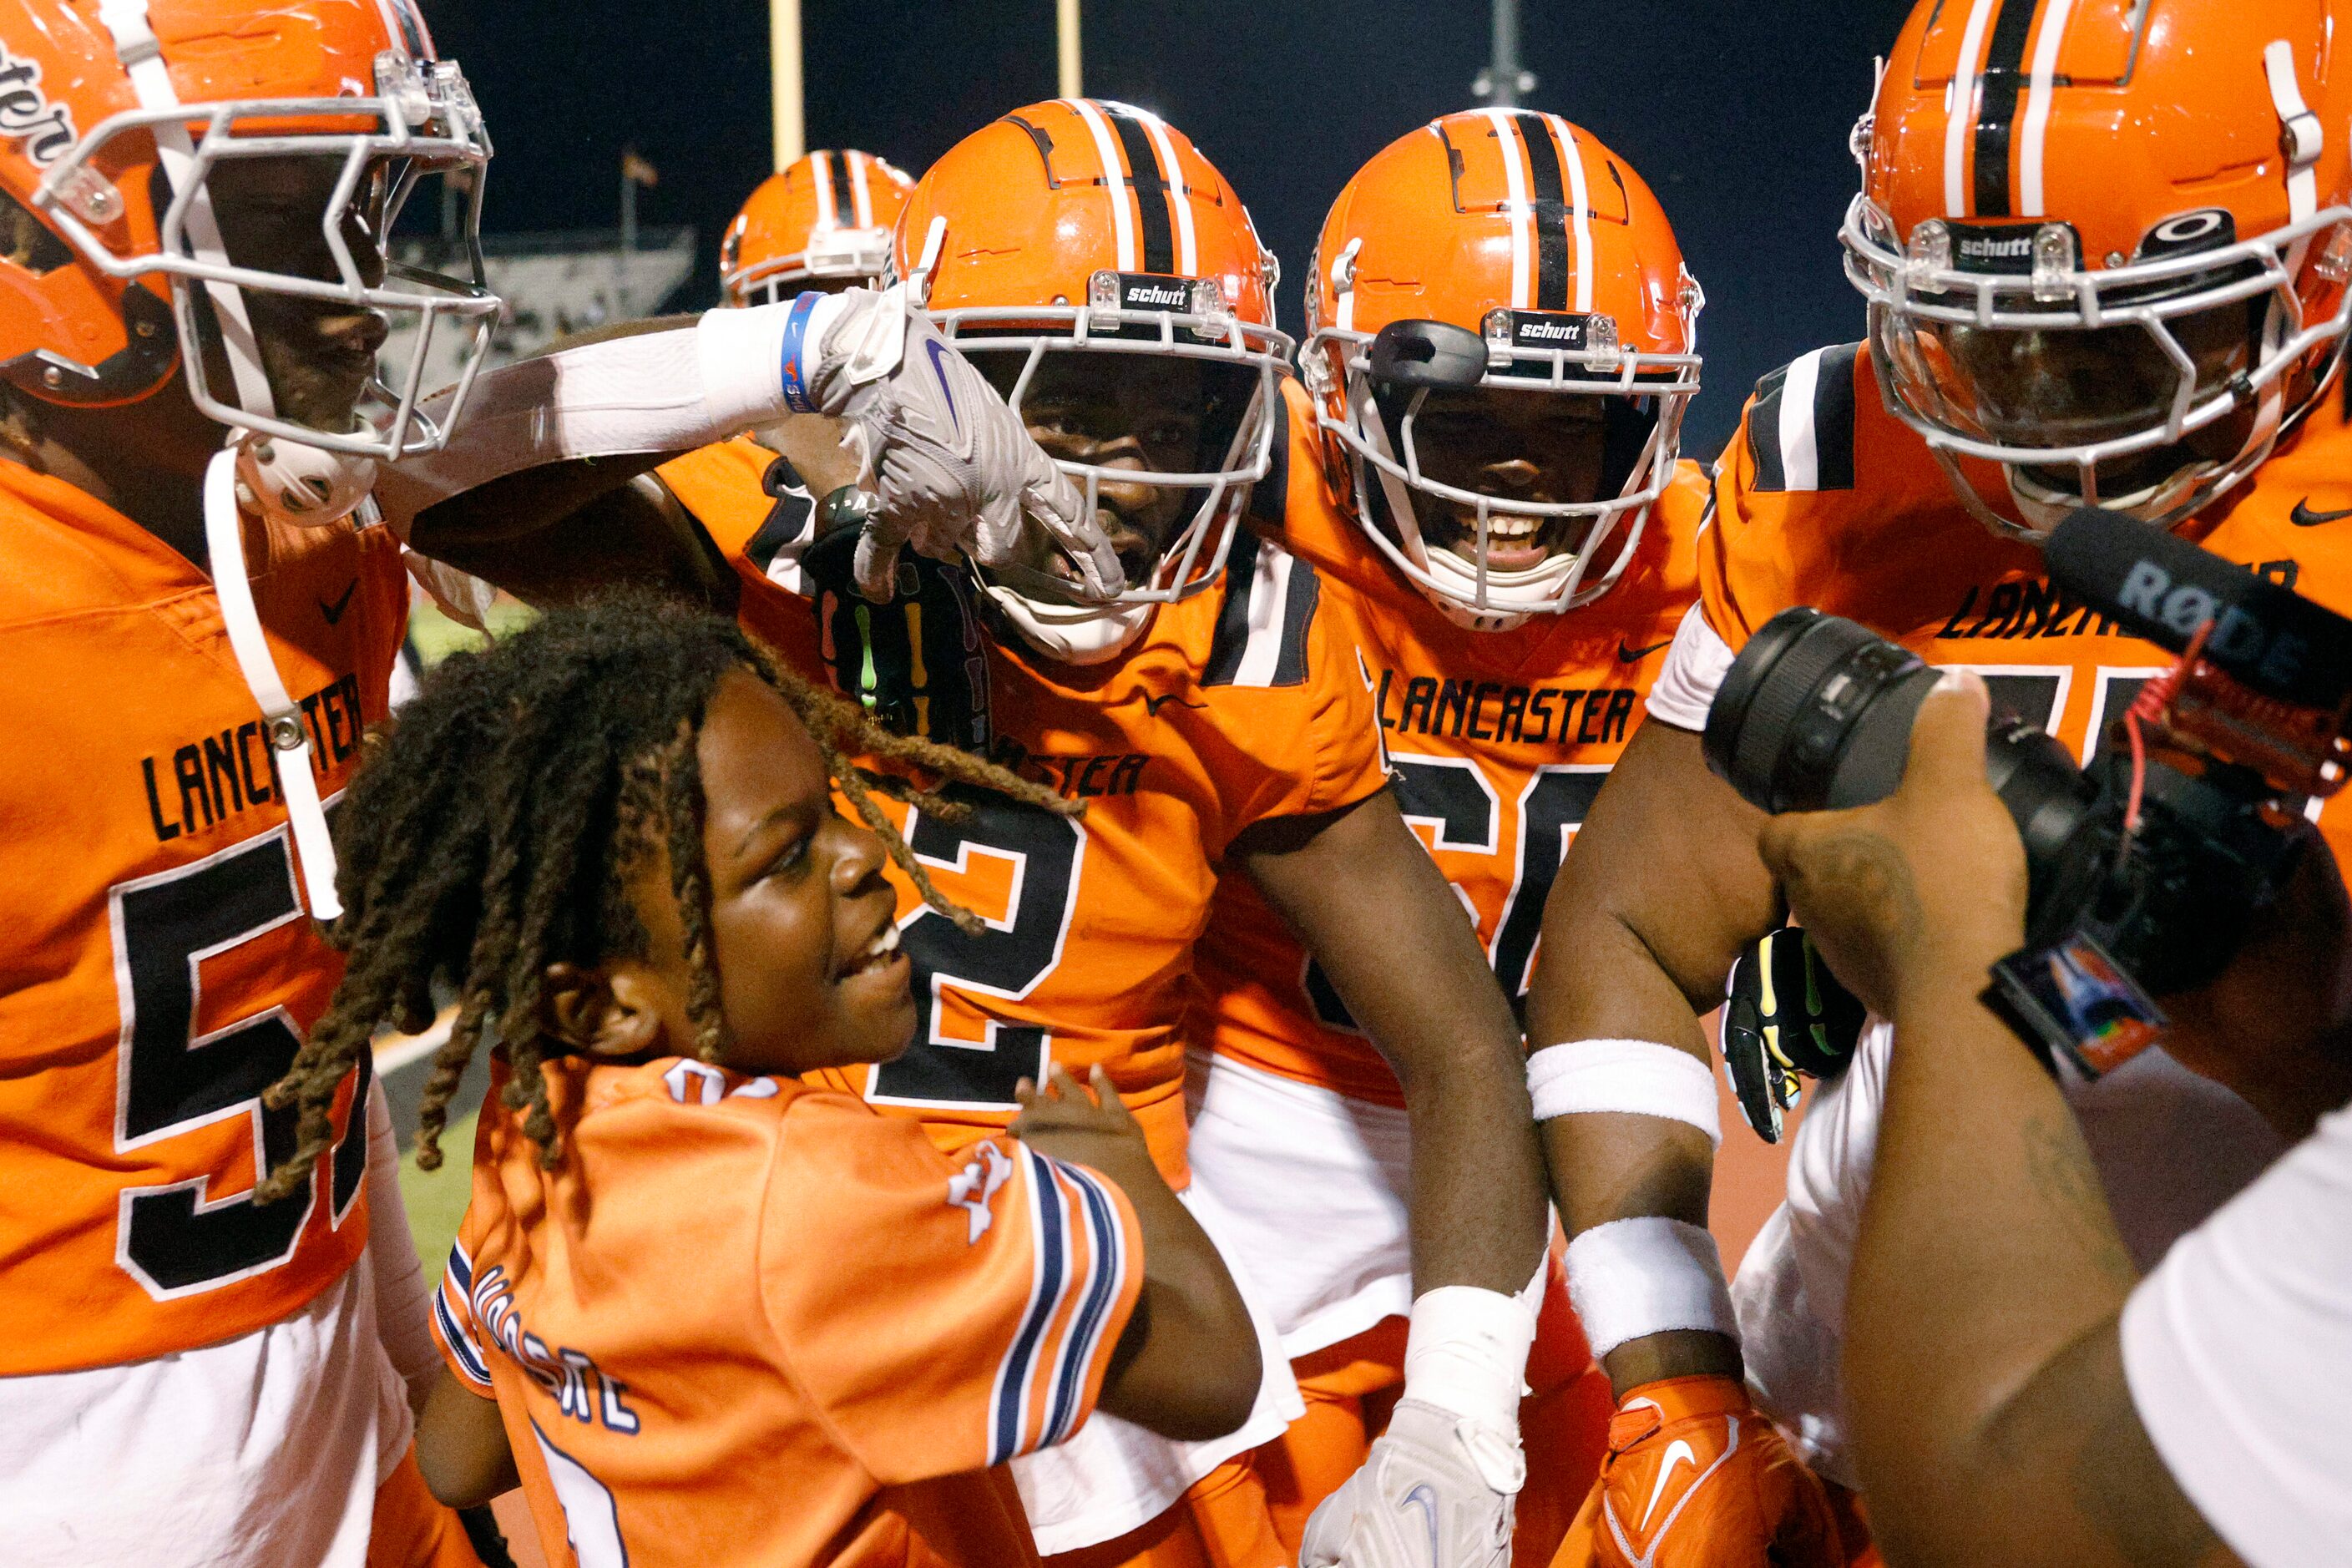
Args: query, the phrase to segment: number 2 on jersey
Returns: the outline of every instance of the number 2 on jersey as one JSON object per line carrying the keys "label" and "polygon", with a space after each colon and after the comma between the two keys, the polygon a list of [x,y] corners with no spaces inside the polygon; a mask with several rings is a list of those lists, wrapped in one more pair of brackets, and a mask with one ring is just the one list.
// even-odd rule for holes
{"label": "number 2 on jersey", "polygon": [[926,864],[959,874],[970,871],[974,855],[1011,862],[1011,881],[1003,920],[991,918],[979,934],[968,935],[934,910],[923,909],[901,924],[901,942],[910,957],[917,1016],[913,1045],[902,1057],[875,1068],[868,1098],[877,1101],[942,1108],[1012,1110],[1014,1087],[1024,1078],[1043,1081],[1051,1048],[1044,1027],[988,1020],[981,1040],[951,1037],[941,1030],[943,994],[950,989],[1013,1001],[1028,996],[1058,963],[1073,914],[1087,836],[1079,822],[985,793],[956,788],[950,796],[972,807],[970,816],[951,824],[918,809],[910,816],[908,846]]}

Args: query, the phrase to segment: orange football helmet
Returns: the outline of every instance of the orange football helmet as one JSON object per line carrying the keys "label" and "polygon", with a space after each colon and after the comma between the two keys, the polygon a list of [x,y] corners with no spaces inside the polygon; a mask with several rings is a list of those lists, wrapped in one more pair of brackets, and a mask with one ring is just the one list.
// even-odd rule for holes
{"label": "orange football helmet", "polygon": [[811,286],[872,286],[888,268],[892,229],[915,184],[908,175],[874,154],[854,149],[809,153],[755,188],[726,232],[720,249],[721,286],[730,305],[771,303]]}
{"label": "orange football helmet", "polygon": [[1356,516],[1378,549],[1438,606],[1469,626],[1496,630],[1590,602],[1609,589],[1634,553],[1651,505],[1673,478],[1683,416],[1700,383],[1695,329],[1703,300],[1661,207],[1637,174],[1589,133],[1555,115],[1494,108],[1446,115],[1391,143],[1356,174],[1336,201],[1319,235],[1307,295],[1308,339],[1301,357],[1335,489],[1354,493]]}
{"label": "orange football helmet", "polygon": [[[1056,100],[1021,108],[961,141],[922,177],[898,225],[893,270],[922,297],[939,327],[1000,389],[1097,511],[1141,490],[1178,520],[1128,550],[1129,587],[1111,604],[1070,604],[1044,573],[995,570],[982,585],[1034,645],[1076,663],[1108,658],[1141,632],[1153,606],[1205,588],[1221,571],[1252,485],[1268,472],[1282,415],[1277,387],[1292,342],[1276,328],[1271,293],[1278,271],[1233,188],[1185,136],[1149,111],[1108,100]],[[1090,398],[1132,422],[1116,433],[1041,426],[1029,405]]]}
{"label": "orange football helmet", "polygon": [[[446,432],[417,411],[425,342],[443,317],[472,333],[465,380],[478,368],[500,302],[481,285],[478,233],[482,169],[491,151],[476,106],[456,63],[439,60],[410,0],[4,0],[0,14],[0,191],[13,241],[0,257],[0,376],[32,397],[57,403],[114,405],[151,395],[182,362],[196,407],[220,423],[328,452],[390,459],[438,447]],[[245,305],[247,294],[287,294],[421,319],[416,356],[398,389],[378,384],[354,430],[330,433],[278,417]],[[215,212],[212,176],[231,162],[324,159],[322,230],[335,279],[297,274],[228,255]],[[465,282],[389,266],[383,247],[399,210],[421,177],[457,169],[472,176],[463,247],[474,274]],[[215,389],[204,353],[185,353],[204,318],[215,322],[235,385]]]}
{"label": "orange football helmet", "polygon": [[[1871,339],[1888,408],[1925,437],[1969,507],[1998,530],[2033,534],[2085,502],[2110,506],[2169,527],[2251,473],[2318,397],[2341,363],[2352,249],[2352,100],[2332,49],[2333,0],[1919,0],[1885,65],[1872,110],[1854,133],[1864,182],[1841,228],[1848,275],[1870,302]],[[1965,479],[1961,457],[2004,465],[2013,519]]]}

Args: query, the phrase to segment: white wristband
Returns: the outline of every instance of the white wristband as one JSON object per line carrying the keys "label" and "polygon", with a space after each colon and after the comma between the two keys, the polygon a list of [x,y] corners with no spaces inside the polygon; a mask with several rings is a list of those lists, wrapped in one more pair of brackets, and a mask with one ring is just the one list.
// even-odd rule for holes
{"label": "white wristband", "polygon": [[1642,1216],[1613,1221],[1580,1233],[1568,1244],[1566,1262],[1570,1296],[1595,1356],[1604,1356],[1620,1344],[1654,1333],[1681,1330],[1714,1331],[1737,1339],[1737,1321],[1714,1237],[1703,1227],[1663,1216]]}
{"label": "white wristband", "polygon": [[1690,1054],[1664,1044],[1633,1039],[1587,1039],[1553,1045],[1533,1053],[1528,1064],[1529,1091],[1538,1122],[1565,1115],[1604,1112],[1642,1114],[1683,1121],[1704,1132],[1714,1145],[1720,1146],[1721,1133],[1717,1091],[1708,1067]]}
{"label": "white wristband", "polygon": [[[1525,1294],[1516,1297],[1480,1288],[1450,1286],[1425,1291],[1412,1302],[1403,1363],[1404,1384],[1402,1396],[1430,1404],[1516,1437],[1525,1368],[1537,1326],[1536,1306]],[[1530,1289],[1538,1293],[1545,1275],[1540,1266]]]}

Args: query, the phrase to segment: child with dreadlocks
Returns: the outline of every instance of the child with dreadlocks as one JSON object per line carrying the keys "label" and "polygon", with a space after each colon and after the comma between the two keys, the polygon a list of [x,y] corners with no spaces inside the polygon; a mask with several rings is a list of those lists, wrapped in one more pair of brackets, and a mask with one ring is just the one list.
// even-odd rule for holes
{"label": "child with dreadlocks", "polygon": [[916,783],[845,766],[845,752],[1068,810],[1051,795],[966,754],[881,733],[856,705],[800,682],[726,620],[638,595],[555,612],[509,641],[442,665],[362,765],[338,824],[347,976],[273,1101],[300,1107],[300,1147],[279,1173],[309,1169],[333,1087],[380,1026],[419,1026],[436,987],[456,991],[459,1011],[425,1090],[419,1163],[436,1166],[446,1100],[485,1036],[499,1057],[477,1139],[471,1197],[435,1313],[449,1368],[419,1427],[419,1461],[437,1495],[472,1504],[521,1481],[550,1561],[580,1564],[1020,1563],[1034,1557],[1015,1499],[986,1468],[1065,1438],[1099,1405],[1179,1437],[1229,1432],[1244,1419],[1260,1374],[1246,1314],[1213,1247],[1154,1169],[1139,1128],[1098,1072],[1092,1094],[1057,1069],[1005,1136],[945,1154],[915,1125],[797,1079],[806,1069],[887,1060],[908,1047],[915,1016],[883,857],[937,894],[868,796],[874,789],[953,812]]}

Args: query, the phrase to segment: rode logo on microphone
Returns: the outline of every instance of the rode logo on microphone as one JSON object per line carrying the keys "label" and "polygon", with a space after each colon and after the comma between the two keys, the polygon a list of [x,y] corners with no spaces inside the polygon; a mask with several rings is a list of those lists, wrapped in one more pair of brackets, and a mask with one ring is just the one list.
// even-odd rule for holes
{"label": "rode logo on microphone", "polygon": [[23,142],[25,155],[38,168],[52,165],[78,142],[79,134],[68,107],[51,102],[40,89],[41,68],[37,61],[12,57],[0,47],[0,137]]}
{"label": "rode logo on microphone", "polygon": [[2184,639],[2194,636],[2200,627],[2212,623],[2203,648],[2206,657],[2252,671],[2258,681],[2291,686],[2302,677],[2311,653],[2307,640],[2289,629],[2272,630],[2259,618],[2238,606],[2222,603],[2211,590],[2175,581],[2169,572],[2144,558],[2131,565],[2116,596],[2121,608],[2163,626]]}

